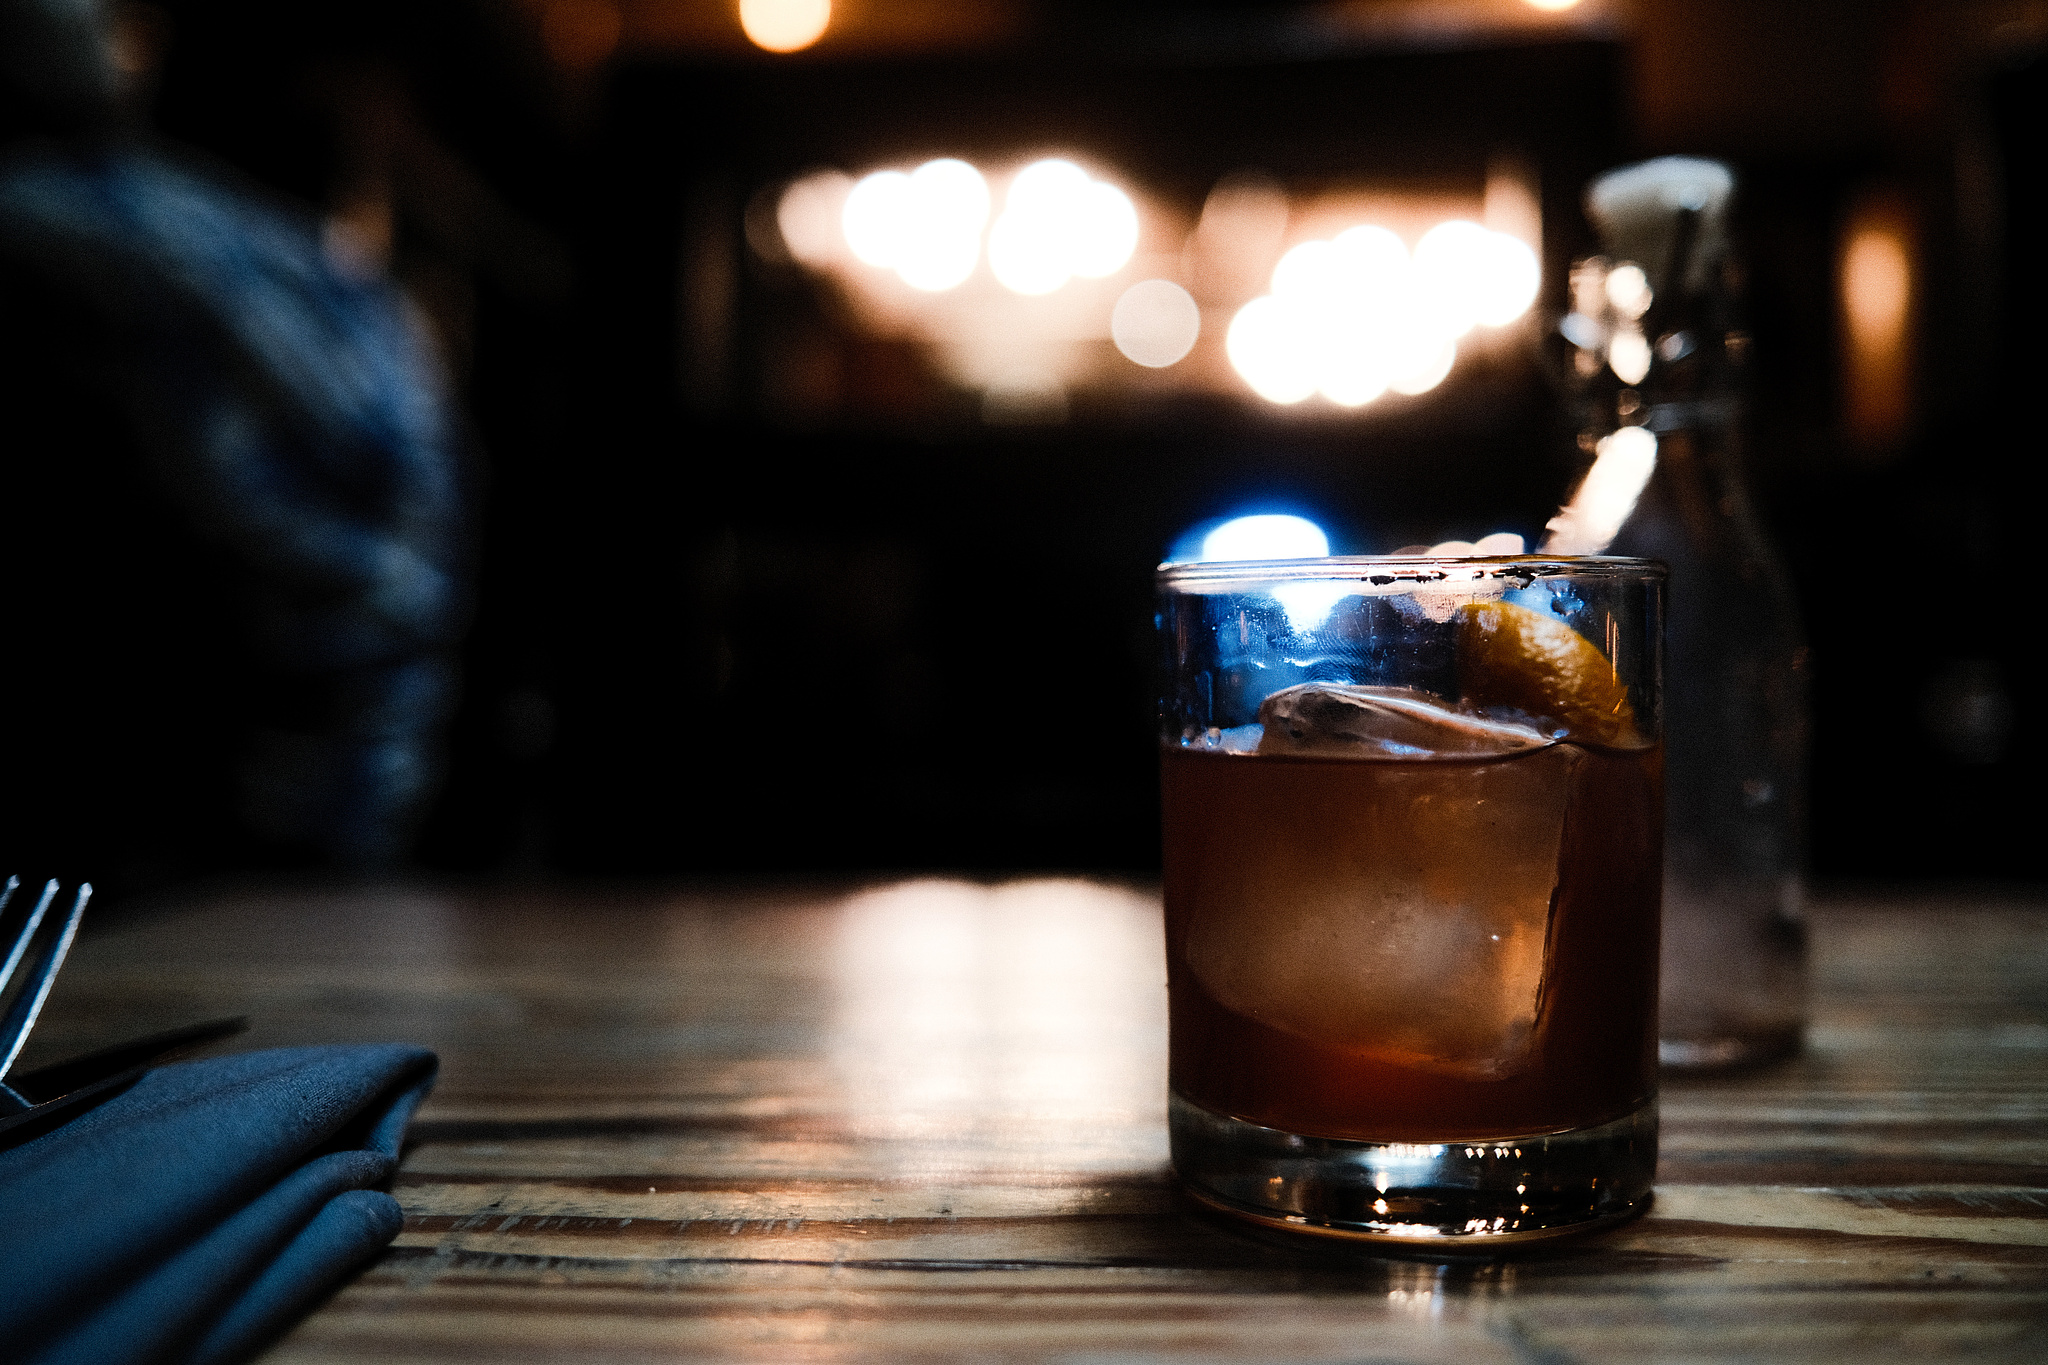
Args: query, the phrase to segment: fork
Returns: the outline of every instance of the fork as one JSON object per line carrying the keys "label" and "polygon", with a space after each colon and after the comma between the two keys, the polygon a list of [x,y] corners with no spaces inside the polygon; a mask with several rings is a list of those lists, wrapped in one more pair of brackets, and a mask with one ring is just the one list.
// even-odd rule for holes
{"label": "fork", "polygon": [[68,952],[93,889],[88,882],[79,885],[68,913],[54,919],[48,914],[59,893],[59,881],[50,879],[33,909],[27,912],[18,929],[10,930],[10,910],[19,886],[19,878],[9,877],[0,894],[0,945],[5,945],[5,957],[0,959],[0,1115],[22,1112],[34,1106],[4,1081],[34,1024]]}

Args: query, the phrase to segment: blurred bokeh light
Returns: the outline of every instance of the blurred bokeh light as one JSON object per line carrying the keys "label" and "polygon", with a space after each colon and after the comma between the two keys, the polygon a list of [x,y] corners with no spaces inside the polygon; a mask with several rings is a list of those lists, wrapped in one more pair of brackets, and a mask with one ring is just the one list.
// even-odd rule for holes
{"label": "blurred bokeh light", "polygon": [[1206,390],[1292,407],[1320,393],[1336,414],[1361,408],[1388,394],[1424,395],[1447,379],[1475,328],[1501,332],[1527,316],[1540,289],[1541,210],[1526,165],[1498,158],[1487,166],[1482,193],[1365,183],[1324,183],[1296,197],[1265,173],[1243,169],[1220,177],[1196,210],[1122,185],[1077,157],[1039,157],[1010,172],[984,170],[952,157],[852,176],[830,168],[805,174],[774,192],[772,259],[796,262],[836,285],[855,322],[871,334],[916,342],[945,382],[980,393],[985,421],[1066,420],[1071,394],[1132,388],[1149,395]]}
{"label": "blurred bokeh light", "polygon": [[1904,434],[1910,423],[1913,400],[1912,331],[1916,289],[1909,217],[1904,205],[1888,194],[1866,194],[1851,208],[1842,238],[1837,265],[1845,419],[1851,439],[1867,449],[1889,446]]}
{"label": "blurred bokeh light", "polygon": [[957,287],[971,275],[979,261],[982,229],[989,213],[990,195],[981,173],[964,161],[948,158],[928,161],[909,174],[882,170],[855,183],[844,204],[842,218],[847,244],[857,259],[870,266],[892,268],[905,283],[922,292],[942,292]]}
{"label": "blurred bokeh light", "polygon": [[[1569,285],[1573,308],[1561,321],[1558,329],[1577,349],[1573,360],[1583,374],[1595,373],[1603,364],[1626,384],[1637,384],[1646,377],[1652,362],[1652,345],[1641,324],[1654,298],[1646,272],[1637,263],[1590,257],[1575,264]],[[1687,344],[1682,336],[1664,338],[1666,347]]]}
{"label": "blurred bokeh light", "polygon": [[1138,215],[1128,196],[1113,185],[1092,179],[1078,165],[1054,157],[1025,166],[1010,182],[1003,212],[989,232],[989,261],[996,278],[1007,288],[1024,296],[1050,293],[1076,277],[1095,279],[1114,274],[1129,261],[1139,238]]}
{"label": "blurred bokeh light", "polygon": [[1201,541],[1199,559],[1205,562],[1322,557],[1331,553],[1327,534],[1315,523],[1303,517],[1286,514],[1258,514],[1238,517],[1224,522],[1208,532]]}
{"label": "blurred bokeh light", "polygon": [[1200,336],[1200,309],[1186,289],[1170,280],[1150,279],[1134,284],[1119,297],[1111,316],[1111,336],[1121,354],[1134,363],[1149,368],[1165,368],[1183,360]]}
{"label": "blurred bokeh light", "polygon": [[739,0],[739,16],[743,30],[750,41],[764,50],[780,53],[797,51],[810,46],[821,38],[829,25],[832,11],[830,0]]}
{"label": "blurred bokeh light", "polygon": [[839,171],[821,170],[794,181],[781,193],[776,205],[776,226],[792,258],[813,269],[825,269],[839,259],[845,244],[842,216],[855,182]]}
{"label": "blurred bokeh light", "polygon": [[1534,249],[1517,239],[1459,219],[1437,224],[1422,235],[1413,254],[1392,230],[1372,224],[1350,227],[1331,240],[1301,241],[1284,255],[1272,271],[1271,291],[1241,308],[1228,331],[1227,348],[1232,365],[1257,394],[1275,403],[1293,405],[1318,392],[1340,407],[1363,406],[1390,390],[1413,395],[1433,389],[1447,375],[1456,358],[1456,341],[1477,326],[1502,327],[1528,312],[1541,280]]}

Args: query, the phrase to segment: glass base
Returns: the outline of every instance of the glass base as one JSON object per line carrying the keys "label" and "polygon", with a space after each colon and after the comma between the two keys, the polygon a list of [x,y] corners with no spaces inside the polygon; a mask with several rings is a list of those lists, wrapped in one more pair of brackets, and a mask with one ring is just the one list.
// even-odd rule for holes
{"label": "glass base", "polygon": [[1269,1229],[1327,1239],[1473,1253],[1499,1246],[1576,1235],[1628,1219],[1647,1209],[1656,1166],[1657,1112],[1654,1097],[1621,1119],[1569,1132],[1435,1144],[1381,1143],[1303,1136],[1215,1114],[1174,1094],[1169,1098],[1172,1160],[1186,1192],[1203,1205]]}
{"label": "glass base", "polygon": [[1735,1070],[1776,1061],[1797,1053],[1803,1047],[1803,1027],[1796,1024],[1786,1027],[1726,1033],[1701,1037],[1664,1037],[1659,1041],[1659,1065],[1666,1072],[1705,1073]]}

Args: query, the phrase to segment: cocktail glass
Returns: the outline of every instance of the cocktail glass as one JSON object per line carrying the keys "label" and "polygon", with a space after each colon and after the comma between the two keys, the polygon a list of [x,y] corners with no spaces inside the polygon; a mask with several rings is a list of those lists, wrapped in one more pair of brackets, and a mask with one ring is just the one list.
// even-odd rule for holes
{"label": "cocktail glass", "polygon": [[1332,1238],[1478,1249],[1581,1232],[1641,1211],[1654,1178],[1657,973],[1662,830],[1659,658],[1663,568],[1651,562],[1606,558],[1359,558],[1167,565],[1159,573],[1161,635],[1167,658],[1161,729],[1174,1165],[1189,1195],[1216,1210],[1274,1228]]}

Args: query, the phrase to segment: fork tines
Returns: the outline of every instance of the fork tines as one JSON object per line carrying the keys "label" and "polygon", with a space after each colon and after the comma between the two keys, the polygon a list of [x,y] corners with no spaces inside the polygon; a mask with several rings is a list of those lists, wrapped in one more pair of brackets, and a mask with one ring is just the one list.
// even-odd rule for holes
{"label": "fork tines", "polygon": [[92,889],[89,883],[79,884],[68,913],[54,916],[49,913],[59,894],[59,881],[50,879],[32,908],[15,906],[19,878],[9,877],[0,892],[0,1113],[13,1106],[14,1094],[4,1086],[4,1079],[33,1026],[73,940]]}

